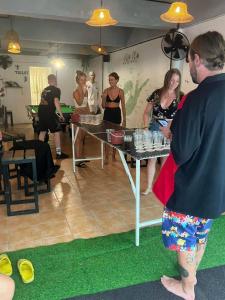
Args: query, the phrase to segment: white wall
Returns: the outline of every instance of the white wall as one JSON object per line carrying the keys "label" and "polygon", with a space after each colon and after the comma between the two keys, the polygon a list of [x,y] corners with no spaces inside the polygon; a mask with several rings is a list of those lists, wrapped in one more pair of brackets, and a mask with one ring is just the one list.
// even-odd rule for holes
{"label": "white wall", "polygon": [[[3,103],[7,108],[13,112],[14,123],[31,123],[27,116],[25,106],[31,104],[31,100],[29,78],[29,67],[32,66],[52,67],[50,61],[47,57],[39,56],[10,55],[13,60],[13,64],[7,70],[0,69],[0,78],[3,78],[4,81],[16,81],[23,88],[6,88],[6,95],[4,98]],[[75,72],[77,69],[81,69],[81,61],[73,59],[64,59],[65,65],[63,69],[57,71],[58,85],[61,89],[62,93],[61,101],[69,104],[73,104],[73,100],[72,95],[75,85],[74,80],[75,76]],[[28,75],[21,74],[17,74],[16,71],[28,72]],[[53,73],[56,73],[56,69],[52,68]],[[25,81],[25,76],[27,76],[27,81]],[[17,65],[19,66],[19,70],[17,70]]]}
{"label": "white wall", "polygon": [[[169,59],[162,53],[161,46],[161,38],[160,38],[110,54],[110,63],[104,63],[104,70],[103,74],[104,78],[104,87],[108,87],[108,74],[113,71],[117,72],[120,77],[119,86],[128,90],[126,94],[126,105],[128,109],[127,120],[128,127],[135,127],[142,126],[142,118],[146,97],[155,89],[162,86],[164,76],[169,67]],[[190,42],[192,41],[195,36],[210,30],[214,30],[218,31],[225,36],[225,16],[221,16],[193,26],[190,26],[181,30],[188,38]],[[186,93],[196,88],[196,84],[193,83],[189,72],[189,65],[184,61],[180,62],[174,62],[173,67],[178,67],[182,72],[182,82],[181,89]],[[100,83],[102,74],[101,67],[101,56],[90,60],[90,69],[92,69],[98,74],[97,79]],[[124,63],[125,56],[130,55],[131,57],[134,51],[140,55],[136,62],[125,64]],[[148,81],[139,94],[139,88],[147,79]],[[132,110],[132,105],[134,105],[134,109]]]}
{"label": "white wall", "polygon": [[[161,52],[161,39],[156,39],[151,41],[110,54],[110,63],[104,63],[104,87],[108,87],[108,74],[114,71],[118,73],[120,77],[119,86],[125,90],[125,94],[127,111],[127,127],[135,127],[142,126],[143,111],[146,105],[146,97],[157,88],[162,86],[165,73],[169,68],[169,59]],[[91,59],[89,67],[95,71],[100,76],[96,79],[100,82],[101,73],[101,57]]]}
{"label": "white wall", "polygon": [[64,59],[65,65],[63,68],[57,71],[58,86],[61,90],[61,102],[63,102],[70,105],[74,105],[73,95],[73,91],[75,90],[76,85],[75,81],[76,71],[82,69],[81,60],[69,59]]}
{"label": "white wall", "polygon": [[[184,29],[184,33],[188,38],[190,42],[198,35],[204,33],[208,31],[217,31],[221,33],[224,37],[225,39],[225,16],[221,16],[216,18],[215,18],[190,27]],[[197,87],[197,85],[193,83],[191,77],[190,78],[189,68],[188,64],[184,64],[183,68],[182,81],[182,88],[185,93],[189,92]]]}

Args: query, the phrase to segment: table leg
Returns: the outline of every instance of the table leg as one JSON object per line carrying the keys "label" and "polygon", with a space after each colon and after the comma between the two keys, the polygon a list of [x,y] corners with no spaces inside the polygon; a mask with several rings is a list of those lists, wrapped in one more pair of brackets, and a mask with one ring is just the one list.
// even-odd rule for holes
{"label": "table leg", "polygon": [[38,184],[37,179],[37,173],[36,164],[36,160],[33,160],[32,162],[33,178],[34,189],[33,191],[34,195],[35,209],[36,212],[39,212],[38,194],[37,185]]}
{"label": "table leg", "polygon": [[120,157],[124,167],[126,173],[129,179],[132,189],[135,198],[136,206],[136,212],[135,210],[136,216],[135,236],[135,245],[138,246],[139,246],[139,235],[141,226],[140,225],[140,160],[136,160],[136,180],[135,184],[131,174],[127,163],[125,159],[124,154],[123,152],[118,150]]}
{"label": "table leg", "polygon": [[4,189],[4,197],[7,208],[7,215],[10,216],[11,214],[12,195],[11,194],[11,186],[9,178],[9,172],[8,165],[3,165],[2,168],[3,175]]}
{"label": "table leg", "polygon": [[73,168],[73,172],[75,172],[74,158],[75,154],[74,151],[75,153],[74,144],[74,124],[71,124],[71,128],[72,142],[72,160]]}
{"label": "table leg", "polygon": [[136,221],[135,238],[135,242],[136,246],[139,246],[140,234],[140,160],[136,160],[136,189],[135,193],[136,207]]}
{"label": "table leg", "polygon": [[72,147],[73,163],[73,171],[75,174],[76,170],[76,160],[75,145],[76,139],[79,131],[79,127],[77,125],[76,132],[75,132],[74,128],[74,124],[72,124]]}
{"label": "table leg", "polygon": [[104,142],[101,142],[101,164],[103,170],[104,167]]}

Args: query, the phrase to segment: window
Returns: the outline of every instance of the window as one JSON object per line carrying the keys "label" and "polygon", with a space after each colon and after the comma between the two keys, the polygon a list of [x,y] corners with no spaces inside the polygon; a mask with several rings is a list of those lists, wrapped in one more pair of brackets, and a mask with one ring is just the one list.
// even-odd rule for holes
{"label": "window", "polygon": [[48,87],[48,82],[47,78],[50,73],[51,75],[51,68],[49,67],[30,67],[29,70],[30,76],[30,80],[31,100],[31,104],[34,105],[38,105],[40,102],[41,94],[43,90],[47,85]]}

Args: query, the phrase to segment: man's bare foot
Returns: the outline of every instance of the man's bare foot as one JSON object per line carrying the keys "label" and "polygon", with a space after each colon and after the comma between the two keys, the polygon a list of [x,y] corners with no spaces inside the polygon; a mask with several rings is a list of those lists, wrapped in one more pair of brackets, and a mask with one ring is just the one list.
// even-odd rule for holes
{"label": "man's bare foot", "polygon": [[193,300],[195,299],[195,295],[193,294],[190,295],[184,292],[182,285],[182,282],[173,278],[167,277],[168,276],[164,276],[161,278],[161,282],[164,287],[170,292],[186,300]]}

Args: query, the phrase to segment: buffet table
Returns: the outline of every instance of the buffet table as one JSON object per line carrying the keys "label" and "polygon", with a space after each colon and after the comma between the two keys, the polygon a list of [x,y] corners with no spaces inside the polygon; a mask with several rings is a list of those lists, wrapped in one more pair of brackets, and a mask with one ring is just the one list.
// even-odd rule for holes
{"label": "buffet table", "polygon": [[[71,123],[72,129],[72,137],[73,169],[76,173],[76,162],[82,160],[101,160],[102,169],[104,165],[103,148],[104,142],[117,150],[119,154],[124,168],[127,175],[135,198],[136,204],[136,215],[135,242],[136,246],[139,246],[140,234],[140,229],[144,227],[156,224],[161,223],[161,219],[150,220],[143,222],[140,221],[140,164],[141,160],[143,160],[158,157],[163,157],[168,156],[170,150],[168,145],[157,148],[156,147],[149,150],[145,150],[145,148],[138,147],[133,137],[135,133],[135,129],[128,129],[111,123],[104,120],[100,125],[94,125],[75,123]],[[101,142],[101,150],[100,156],[93,157],[89,157],[85,159],[76,159],[75,154],[75,143],[77,135],[79,130],[83,130],[88,134],[93,136]],[[123,130],[125,134],[129,136],[129,139],[124,140],[131,140],[119,145],[112,145],[110,137],[110,130]],[[135,160],[136,164],[136,173],[134,180],[132,176],[126,160],[124,155],[129,155]],[[75,130],[75,125],[76,127],[76,133]]]}

